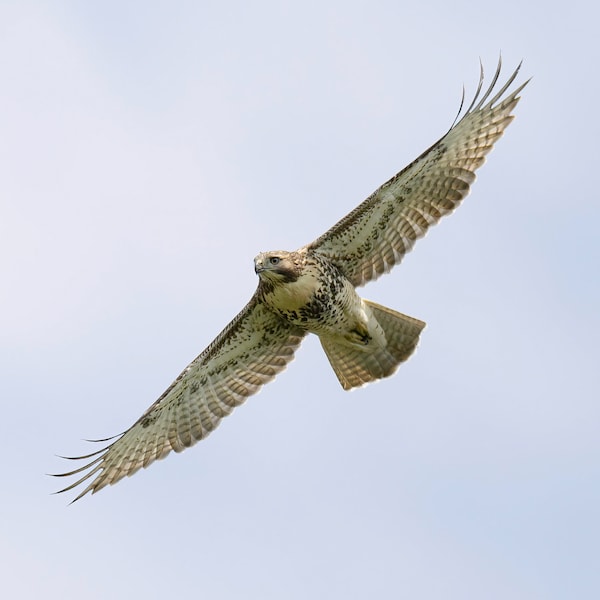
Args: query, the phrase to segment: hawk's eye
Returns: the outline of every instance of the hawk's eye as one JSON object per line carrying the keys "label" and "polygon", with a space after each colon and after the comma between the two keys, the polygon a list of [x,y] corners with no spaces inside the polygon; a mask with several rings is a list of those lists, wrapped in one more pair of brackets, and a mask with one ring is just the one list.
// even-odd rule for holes
{"label": "hawk's eye", "polygon": [[276,265],[280,262],[280,258],[275,256],[271,257],[270,257],[269,261],[271,265]]}

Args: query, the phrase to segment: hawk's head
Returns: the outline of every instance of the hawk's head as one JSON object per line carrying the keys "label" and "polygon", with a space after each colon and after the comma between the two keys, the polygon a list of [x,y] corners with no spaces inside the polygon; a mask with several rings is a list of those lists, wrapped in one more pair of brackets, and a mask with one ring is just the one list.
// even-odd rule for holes
{"label": "hawk's head", "polygon": [[283,283],[295,282],[299,277],[302,271],[303,263],[303,257],[297,252],[289,252],[280,250],[260,253],[254,258],[255,271],[262,281],[277,285]]}

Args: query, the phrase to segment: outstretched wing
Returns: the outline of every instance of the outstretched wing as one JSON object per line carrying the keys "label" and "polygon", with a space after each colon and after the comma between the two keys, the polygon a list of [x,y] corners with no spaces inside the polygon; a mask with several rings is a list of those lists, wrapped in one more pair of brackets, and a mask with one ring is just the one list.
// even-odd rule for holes
{"label": "outstretched wing", "polygon": [[486,156],[514,117],[511,113],[519,100],[519,94],[528,81],[511,92],[506,93],[519,72],[520,64],[501,89],[493,95],[501,70],[501,59],[491,83],[482,96],[483,72],[482,67],[477,92],[469,108],[444,136],[408,166],[384,184],[354,210],[306,248],[328,257],[355,286],[360,286],[391,270],[413,246],[416,240],[425,235],[429,227],[437,223],[441,217],[453,211],[467,195],[475,178],[474,171],[483,164]]}
{"label": "outstretched wing", "polygon": [[187,367],[163,394],[131,427],[108,446],[94,453],[79,457],[66,457],[72,460],[92,460],[80,468],[57,476],[71,476],[91,469],[77,481],[59,492],[67,491],[91,479],[91,481],[75,500],[90,492],[94,493],[106,486],[114,483],[159,459],[163,458],[173,450],[180,452],[208,435],[221,420],[285,368],[292,359],[306,332],[291,325],[264,307],[255,294],[248,304],[205,350]]}

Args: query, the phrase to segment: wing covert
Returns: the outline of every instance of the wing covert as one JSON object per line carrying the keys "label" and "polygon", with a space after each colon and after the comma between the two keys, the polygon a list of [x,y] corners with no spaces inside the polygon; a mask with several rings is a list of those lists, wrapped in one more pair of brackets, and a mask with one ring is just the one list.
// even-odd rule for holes
{"label": "wing covert", "polygon": [[483,164],[487,155],[513,118],[512,111],[520,99],[519,94],[528,81],[506,95],[507,91],[519,72],[520,64],[499,91],[492,96],[500,75],[501,59],[491,83],[482,96],[483,72],[481,68],[479,85],[472,103],[461,117],[462,103],[457,120],[447,133],[414,161],[379,188],[361,204],[324,234],[306,247],[328,257],[355,286],[360,286],[391,270],[412,248],[417,239],[423,237],[429,228],[455,209],[469,192],[475,177],[475,170]]}
{"label": "wing covert", "polygon": [[65,492],[87,481],[92,480],[74,501],[90,492],[94,493],[147,466],[156,460],[163,458],[173,450],[179,452],[201,440],[217,427],[221,420],[283,370],[292,359],[306,332],[291,325],[270,311],[258,300],[256,293],[246,306],[217,337],[178,377],[126,432],[112,438],[94,441],[104,442],[114,439],[110,445],[94,453],[78,457],[65,457],[71,460],[92,459],[80,468],[56,476],[71,476],[91,469],[77,481],[60,491]]}

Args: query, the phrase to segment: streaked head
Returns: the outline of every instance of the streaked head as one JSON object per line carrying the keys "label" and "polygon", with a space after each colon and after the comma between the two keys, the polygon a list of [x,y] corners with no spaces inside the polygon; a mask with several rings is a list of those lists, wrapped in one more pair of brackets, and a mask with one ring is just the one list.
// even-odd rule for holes
{"label": "streaked head", "polygon": [[300,275],[303,263],[298,252],[289,252],[280,250],[276,251],[262,252],[254,258],[255,271],[263,281],[267,281],[271,283],[284,283],[296,281]]}

